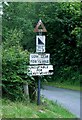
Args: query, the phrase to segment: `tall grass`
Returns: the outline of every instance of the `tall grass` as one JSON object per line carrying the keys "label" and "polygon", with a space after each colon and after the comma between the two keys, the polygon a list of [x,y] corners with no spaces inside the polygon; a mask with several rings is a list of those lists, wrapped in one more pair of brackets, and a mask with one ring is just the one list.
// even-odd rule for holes
{"label": "tall grass", "polygon": [[56,103],[51,102],[53,101],[49,101],[46,99],[42,98],[42,101],[40,106],[37,106],[36,103],[30,103],[26,101],[20,101],[22,102],[17,101],[13,102],[7,99],[3,99],[2,102],[2,118],[75,118],[76,116],[72,114],[65,109],[61,107],[61,106]]}

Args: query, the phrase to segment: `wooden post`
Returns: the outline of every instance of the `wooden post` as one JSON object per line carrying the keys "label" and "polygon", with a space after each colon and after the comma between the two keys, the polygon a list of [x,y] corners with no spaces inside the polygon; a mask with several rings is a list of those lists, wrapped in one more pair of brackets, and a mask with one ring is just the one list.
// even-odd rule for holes
{"label": "wooden post", "polygon": [[32,83],[28,85],[29,92],[29,96],[30,102],[32,102],[36,101],[36,85],[35,81],[32,81]]}

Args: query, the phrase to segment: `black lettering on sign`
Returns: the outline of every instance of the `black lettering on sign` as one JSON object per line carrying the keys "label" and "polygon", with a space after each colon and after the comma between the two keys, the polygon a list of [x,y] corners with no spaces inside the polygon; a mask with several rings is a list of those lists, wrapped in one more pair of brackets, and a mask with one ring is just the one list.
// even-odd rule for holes
{"label": "black lettering on sign", "polygon": [[45,58],[48,58],[48,55],[46,55]]}
{"label": "black lettering on sign", "polygon": [[38,63],[42,63],[42,61],[40,60],[38,60]]}
{"label": "black lettering on sign", "polygon": [[31,60],[32,63],[37,63],[37,60]]}
{"label": "black lettering on sign", "polygon": [[38,55],[32,55],[32,58],[38,58]]}

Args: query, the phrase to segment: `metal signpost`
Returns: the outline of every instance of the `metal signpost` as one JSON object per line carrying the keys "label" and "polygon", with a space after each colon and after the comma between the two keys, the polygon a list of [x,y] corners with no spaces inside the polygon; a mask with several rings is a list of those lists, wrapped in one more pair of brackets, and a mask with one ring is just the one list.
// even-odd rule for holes
{"label": "metal signpost", "polygon": [[[36,26],[34,30],[34,32],[39,33],[39,35],[36,35],[36,53],[32,54],[30,54],[30,63],[29,61],[30,65],[28,67],[27,74],[31,76],[38,76],[38,91],[37,94],[38,92],[37,99],[37,104],[40,105],[40,76],[48,75],[52,75],[53,73],[53,65],[50,65],[50,54],[46,53],[45,52],[45,35],[42,35],[43,32],[47,32],[47,31],[44,25],[40,19]],[[39,26],[43,27],[41,28],[43,29],[39,29]]]}

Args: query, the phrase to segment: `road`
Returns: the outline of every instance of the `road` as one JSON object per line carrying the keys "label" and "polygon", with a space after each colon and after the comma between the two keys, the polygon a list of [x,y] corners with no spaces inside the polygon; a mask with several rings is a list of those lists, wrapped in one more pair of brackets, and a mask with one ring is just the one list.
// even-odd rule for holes
{"label": "road", "polygon": [[80,118],[80,92],[78,91],[69,90],[65,89],[52,87],[48,86],[44,86],[44,87],[45,88],[41,89],[41,93],[42,95],[50,100],[53,100],[55,103],[55,101],[60,104],[65,108],[69,110],[70,112],[74,114],[79,118]]}

